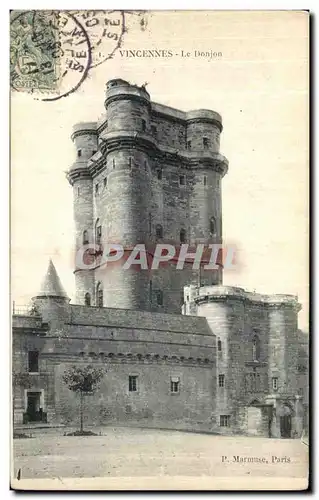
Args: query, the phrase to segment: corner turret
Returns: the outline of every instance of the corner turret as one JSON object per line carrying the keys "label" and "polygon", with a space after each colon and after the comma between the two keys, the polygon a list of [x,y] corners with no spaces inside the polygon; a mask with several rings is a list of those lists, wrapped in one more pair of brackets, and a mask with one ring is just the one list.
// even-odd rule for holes
{"label": "corner turret", "polygon": [[41,315],[44,321],[49,323],[51,332],[55,329],[60,329],[62,324],[64,323],[68,313],[68,307],[70,300],[63,287],[52,260],[50,259],[47,271],[41,285],[40,290],[37,295],[32,298],[32,303],[37,310]]}

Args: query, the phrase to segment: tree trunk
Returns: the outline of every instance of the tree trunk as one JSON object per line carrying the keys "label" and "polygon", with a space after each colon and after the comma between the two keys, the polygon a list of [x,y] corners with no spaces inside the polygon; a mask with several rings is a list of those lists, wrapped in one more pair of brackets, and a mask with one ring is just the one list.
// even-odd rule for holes
{"label": "tree trunk", "polygon": [[84,392],[80,391],[80,431],[83,432],[83,393]]}

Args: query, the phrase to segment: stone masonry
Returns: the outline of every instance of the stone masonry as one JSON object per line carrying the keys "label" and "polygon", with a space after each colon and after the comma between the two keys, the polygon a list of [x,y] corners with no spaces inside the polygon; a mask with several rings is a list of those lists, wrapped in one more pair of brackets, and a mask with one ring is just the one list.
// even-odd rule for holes
{"label": "stone masonry", "polygon": [[193,270],[190,264],[180,271],[171,263],[155,271],[135,269],[123,270],[122,264],[104,267],[99,259],[105,245],[121,243],[127,252],[138,243],[145,244],[150,255],[156,243],[170,242],[177,247],[184,243],[194,247],[198,244],[222,243],[221,181],[228,169],[228,162],[219,152],[219,140],[223,122],[219,114],[211,110],[182,111],[152,102],[146,89],[116,78],[107,83],[105,105],[106,113],[97,122],[76,124],[71,137],[76,145],[76,160],[68,172],[68,179],[73,189],[76,252],[93,243],[98,250],[85,254],[92,264],[88,270],[75,266],[76,304],[71,304],[51,260],[41,288],[28,310],[13,310],[13,374],[29,374],[29,384],[16,384],[13,389],[14,425],[33,425],[40,422],[50,425],[79,425],[79,398],[67,388],[61,377],[68,367],[91,365],[105,369],[105,375],[97,392],[84,398],[84,425],[124,425],[204,431],[225,434],[241,434],[274,437],[298,437],[307,426],[308,404],[308,338],[298,330],[297,316],[300,306],[296,297],[289,295],[261,295],[222,285],[222,268],[207,272]]}

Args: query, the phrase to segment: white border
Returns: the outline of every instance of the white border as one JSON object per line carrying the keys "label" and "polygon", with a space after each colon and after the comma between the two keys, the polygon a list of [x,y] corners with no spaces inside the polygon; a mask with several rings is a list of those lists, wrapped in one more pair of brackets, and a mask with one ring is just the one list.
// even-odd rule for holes
{"label": "white border", "polygon": [[[104,1],[95,1],[90,4],[82,0],[63,2],[53,2],[46,4],[42,1],[35,1],[27,3],[23,0],[13,1],[9,7],[6,2],[2,3],[0,9],[2,15],[0,16],[1,30],[2,76],[0,80],[2,101],[1,112],[2,129],[1,138],[1,167],[0,172],[1,234],[6,236],[1,247],[1,316],[1,326],[0,330],[3,343],[0,350],[1,358],[0,363],[3,371],[1,379],[2,385],[1,390],[3,406],[0,414],[1,422],[0,428],[2,433],[1,462],[0,486],[1,498],[7,498],[13,494],[9,489],[9,445],[9,420],[6,402],[9,402],[9,385],[7,376],[10,371],[9,358],[10,349],[9,334],[10,329],[9,300],[9,257],[7,240],[9,240],[9,173],[8,169],[9,161],[9,136],[8,132],[9,102],[8,96],[9,92],[9,49],[9,9],[39,9],[43,8],[66,9],[103,9],[107,9],[145,10],[149,9],[156,10],[246,10],[309,10],[314,16],[318,11],[318,1],[312,0],[304,2],[292,0],[288,2],[277,0],[258,1],[254,0],[241,2],[226,0],[221,2],[205,0],[197,0],[196,3],[188,2],[167,1],[163,0],[150,3],[149,1],[129,2],[120,2],[112,0]],[[318,192],[318,176],[313,176],[315,187],[313,194],[315,222],[314,226],[317,230],[319,225],[315,192]],[[314,53],[313,70],[315,80],[315,71],[318,61],[318,48],[315,40],[312,49]],[[313,380],[319,380],[319,362],[314,367]],[[314,311],[319,310],[318,297],[317,293],[312,306]],[[315,414],[315,402],[318,398],[317,388],[315,388],[312,408]],[[316,359],[318,341],[313,347],[312,358]],[[313,461],[318,463],[316,441],[314,440],[315,447]],[[312,102],[312,111],[315,117],[317,113],[316,103]],[[318,257],[318,245],[315,245],[316,251],[314,257]],[[313,163],[313,172],[318,167]],[[315,133],[313,139],[314,144],[316,140]],[[7,78],[5,74],[8,70]],[[313,325],[313,334],[315,330]]]}

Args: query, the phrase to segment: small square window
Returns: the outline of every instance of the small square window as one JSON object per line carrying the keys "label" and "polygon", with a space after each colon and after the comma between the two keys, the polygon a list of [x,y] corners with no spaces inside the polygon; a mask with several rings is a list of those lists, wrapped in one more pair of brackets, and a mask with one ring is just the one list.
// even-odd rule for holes
{"label": "small square window", "polygon": [[220,374],[218,378],[219,386],[220,388],[224,388],[225,386],[225,376],[226,375],[222,374],[221,375]]}
{"label": "small square window", "polygon": [[278,390],[278,377],[273,377],[272,380],[272,386],[273,390]]}
{"label": "small square window", "polygon": [[203,145],[204,149],[208,149],[209,145],[207,136],[206,138],[205,136],[203,139]]}
{"label": "small square window", "polygon": [[185,175],[180,175],[179,178],[179,183],[180,185],[184,185],[186,184],[186,180]]}
{"label": "small square window", "polygon": [[137,392],[137,381],[138,377],[135,375],[130,375],[129,378],[129,392]]}
{"label": "small square window", "polygon": [[180,389],[180,381],[179,377],[171,377],[170,387],[171,393],[179,393]]}
{"label": "small square window", "polygon": [[230,415],[220,415],[220,427],[230,427]]}
{"label": "small square window", "polygon": [[80,157],[82,156],[82,151],[80,148],[77,152],[77,156]]}

